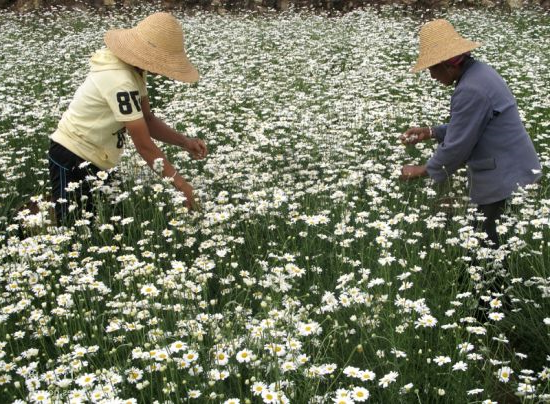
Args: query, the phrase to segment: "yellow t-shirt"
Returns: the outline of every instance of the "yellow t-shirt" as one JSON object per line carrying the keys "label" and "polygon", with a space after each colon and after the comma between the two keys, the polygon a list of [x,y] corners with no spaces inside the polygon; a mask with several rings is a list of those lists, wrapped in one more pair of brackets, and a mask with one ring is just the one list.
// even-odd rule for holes
{"label": "yellow t-shirt", "polygon": [[141,106],[141,98],[147,95],[145,72],[141,74],[137,72],[135,68],[125,63],[118,58],[108,49],[101,49],[93,54],[90,60],[91,69],[84,82],[77,90],[73,99],[59,123],[56,131],[51,135],[51,139],[62,145],[80,157],[105,170],[114,167],[118,162],[122,153],[125,140],[125,122],[136,120],[143,117]]}

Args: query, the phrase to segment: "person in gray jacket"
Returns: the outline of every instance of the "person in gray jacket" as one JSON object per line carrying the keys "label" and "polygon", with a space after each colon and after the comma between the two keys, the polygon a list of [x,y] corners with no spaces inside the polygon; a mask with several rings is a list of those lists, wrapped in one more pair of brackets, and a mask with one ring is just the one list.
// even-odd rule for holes
{"label": "person in gray jacket", "polygon": [[411,144],[434,138],[439,144],[435,152],[425,165],[403,165],[401,178],[405,180],[426,176],[430,176],[437,184],[443,182],[463,165],[467,165],[471,200],[485,217],[482,226],[494,248],[500,246],[495,224],[504,211],[506,201],[518,188],[538,181],[541,175],[541,166],[533,144],[521,120],[515,99],[502,77],[491,67],[471,57],[469,52],[481,45],[461,37],[448,21],[439,19],[425,24],[420,30],[420,54],[412,72],[417,72],[429,68],[431,77],[446,86],[456,85],[451,98],[450,119],[448,124],[432,127],[410,128],[401,137],[402,143]]}

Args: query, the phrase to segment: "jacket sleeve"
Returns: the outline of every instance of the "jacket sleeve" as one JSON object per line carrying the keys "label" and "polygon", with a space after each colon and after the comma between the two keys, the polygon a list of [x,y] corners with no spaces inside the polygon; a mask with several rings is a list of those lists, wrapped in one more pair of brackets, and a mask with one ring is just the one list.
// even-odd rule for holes
{"label": "jacket sleeve", "polygon": [[492,107],[489,99],[477,89],[472,87],[457,87],[451,99],[451,118],[448,126],[440,126],[436,128],[436,138],[442,140],[436,151],[427,164],[428,175],[437,182],[443,182],[467,161],[473,149],[484,132],[486,127],[492,116]]}
{"label": "jacket sleeve", "polygon": [[441,125],[433,127],[435,137],[438,143],[442,143],[444,140],[446,135],[447,127],[449,125],[445,124],[443,125]]}

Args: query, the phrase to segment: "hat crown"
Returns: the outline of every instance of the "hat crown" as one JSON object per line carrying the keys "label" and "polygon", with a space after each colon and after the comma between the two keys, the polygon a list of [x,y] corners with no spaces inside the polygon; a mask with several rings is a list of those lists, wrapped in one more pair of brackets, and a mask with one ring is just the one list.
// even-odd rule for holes
{"label": "hat crown", "polygon": [[448,46],[453,41],[463,39],[449,22],[442,19],[429,22],[422,27],[420,33],[420,48],[428,48],[428,49],[441,46],[442,47]]}
{"label": "hat crown", "polygon": [[166,77],[180,81],[194,83],[200,78],[198,72],[189,60],[185,51],[183,29],[178,20],[169,13],[159,12],[147,17],[133,28],[111,30],[105,33],[104,38],[105,44],[115,55],[128,64],[150,72],[160,74]]}
{"label": "hat crown", "polygon": [[158,48],[170,52],[182,52],[184,48],[184,36],[182,27],[175,17],[167,13],[159,12],[149,16],[140,22],[135,28],[141,39],[150,46],[154,48]]}
{"label": "hat crown", "polygon": [[417,72],[459,55],[470,51],[480,46],[480,43],[474,42],[461,37],[448,20],[441,19],[437,19],[424,24],[421,29],[419,35],[419,56],[412,72]]}

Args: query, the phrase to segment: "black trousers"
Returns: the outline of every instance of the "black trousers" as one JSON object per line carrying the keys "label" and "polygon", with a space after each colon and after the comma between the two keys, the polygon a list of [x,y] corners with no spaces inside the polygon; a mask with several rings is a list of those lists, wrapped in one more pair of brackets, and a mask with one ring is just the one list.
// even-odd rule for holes
{"label": "black trousers", "polygon": [[[484,218],[480,225],[481,229],[488,235],[488,239],[492,244],[486,243],[486,247],[498,249],[500,245],[499,237],[496,228],[496,221],[500,219],[506,208],[506,199],[489,204],[483,205],[478,205],[478,211],[483,214]],[[499,272],[493,268],[486,268],[483,274],[486,289],[484,293],[499,293],[503,306],[500,311],[509,311],[512,307],[510,298],[506,293],[506,288],[508,284],[506,276]],[[476,318],[482,323],[486,323],[488,313],[490,310],[486,301],[480,299],[475,314]],[[506,268],[506,260],[502,264]]]}
{"label": "black trousers", "polygon": [[499,236],[496,230],[496,221],[500,219],[505,210],[506,204],[506,199],[489,204],[478,205],[478,211],[483,214],[484,218],[481,224],[482,230],[488,235],[488,239],[494,244],[489,247],[496,249],[500,246]]}
{"label": "black trousers", "polygon": [[[50,179],[52,191],[52,200],[55,204],[55,214],[58,225],[71,226],[76,219],[80,217],[80,212],[84,209],[89,212],[93,212],[93,203],[90,185],[86,177],[91,175],[95,176],[100,169],[92,164],[87,162],[57,142],[51,141],[49,152],[49,165]],[[76,202],[78,208],[73,212],[69,212],[69,206],[72,202]],[[71,183],[76,184],[70,186],[70,192],[67,188]]]}

